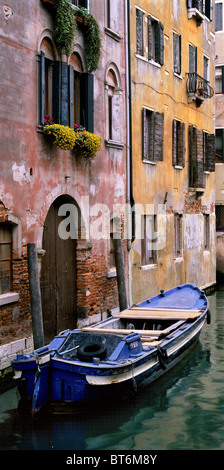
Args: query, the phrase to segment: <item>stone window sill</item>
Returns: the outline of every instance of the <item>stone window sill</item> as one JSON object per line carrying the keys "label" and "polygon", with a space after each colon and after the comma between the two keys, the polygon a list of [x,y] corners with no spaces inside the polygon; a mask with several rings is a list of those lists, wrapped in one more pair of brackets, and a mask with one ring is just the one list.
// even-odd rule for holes
{"label": "stone window sill", "polygon": [[113,278],[117,276],[117,273],[116,268],[112,268],[108,271],[107,276],[107,278]]}
{"label": "stone window sill", "polygon": [[151,263],[153,264],[143,265],[139,268],[144,271],[146,271],[154,268],[158,268],[158,265],[154,263]]}
{"label": "stone window sill", "polygon": [[119,34],[109,28],[106,27],[105,29],[105,33],[110,37],[115,40],[115,41],[120,42],[120,41],[122,38]]}
{"label": "stone window sill", "polygon": [[17,302],[19,299],[19,295],[18,293],[10,292],[9,293],[3,294],[0,295],[0,306],[3,306],[8,304]]}
{"label": "stone window sill", "polygon": [[105,142],[105,146],[108,147],[114,148],[117,149],[123,149],[124,145],[123,143],[118,141],[114,141],[109,139],[110,140],[106,140]]}

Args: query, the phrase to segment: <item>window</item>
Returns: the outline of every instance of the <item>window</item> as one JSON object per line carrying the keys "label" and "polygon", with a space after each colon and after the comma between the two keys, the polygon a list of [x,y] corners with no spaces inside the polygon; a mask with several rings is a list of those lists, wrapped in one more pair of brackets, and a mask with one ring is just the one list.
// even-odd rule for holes
{"label": "window", "polygon": [[81,6],[87,8],[88,8],[88,0],[69,0],[70,2],[76,6]]}
{"label": "window", "polygon": [[173,61],[174,73],[181,74],[181,36],[175,33],[173,33]]}
{"label": "window", "polygon": [[84,73],[83,68],[81,57],[78,53],[73,53],[70,59],[68,69],[68,83],[69,107],[69,124],[72,129],[75,124],[80,124],[85,127],[88,131],[93,132],[94,130],[94,90],[93,75],[91,74]]}
{"label": "window", "polygon": [[216,220],[216,231],[219,232],[224,232],[224,205],[217,205],[215,206]]}
{"label": "window", "polygon": [[215,134],[215,146],[216,158],[216,162],[219,162],[224,163],[224,129],[216,129]]}
{"label": "window", "polygon": [[149,110],[147,108],[143,108],[143,161],[156,162],[163,160],[163,151],[164,129],[164,114],[160,114],[160,113]]}
{"label": "window", "polygon": [[138,9],[136,9],[136,53],[142,56],[144,56],[144,12]]}
{"label": "window", "polygon": [[194,46],[190,44],[189,47],[189,73],[197,73],[197,47]]}
{"label": "window", "polygon": [[185,165],[185,124],[177,120],[173,120],[173,166],[179,166],[183,168]]}
{"label": "window", "polygon": [[208,214],[204,214],[203,216],[204,222],[204,250],[210,251],[210,218]]}
{"label": "window", "polygon": [[142,256],[141,263],[143,265],[156,264],[157,262],[157,219],[156,215],[143,215],[142,218],[142,229],[141,252],[141,258]]}
{"label": "window", "polygon": [[204,0],[187,0],[187,7],[190,8],[195,8],[202,13],[204,13],[204,4],[203,6]]}
{"label": "window", "polygon": [[107,121],[106,119],[107,127],[107,144],[111,145],[113,141],[114,143],[121,143],[122,139],[122,128],[121,124],[122,108],[122,90],[120,80],[120,75],[118,70],[114,64],[110,63],[106,75],[106,80],[105,84],[106,88],[106,111]]}
{"label": "window", "polygon": [[175,214],[174,217],[174,222],[175,240],[175,258],[178,258],[183,256],[183,237],[182,232],[183,234],[182,226],[183,218],[182,214]]}
{"label": "window", "polygon": [[203,78],[207,81],[209,81],[209,61],[208,57],[204,56],[203,57]]}
{"label": "window", "polygon": [[220,2],[215,4],[215,31],[222,31],[223,29],[223,3]]}
{"label": "window", "polygon": [[224,92],[224,66],[219,66],[215,67],[215,92],[223,94]]}
{"label": "window", "polygon": [[49,38],[44,38],[40,46],[39,65],[39,113],[38,122],[42,127],[44,124],[44,116],[47,115],[54,119],[54,123],[61,124],[73,128],[75,123],[83,125],[89,132],[94,132],[94,78],[93,74],[84,73],[81,59],[79,54],[74,53],[71,57],[68,66],[67,62],[59,62],[56,58],[52,43]]}
{"label": "window", "polygon": [[0,226],[0,294],[4,294],[12,290],[12,232],[10,224],[2,223]]}
{"label": "window", "polygon": [[157,20],[148,15],[148,59],[153,61],[161,65],[165,64],[164,63],[164,28],[162,24]]}
{"label": "window", "polygon": [[210,134],[202,130],[198,129],[191,125],[189,125],[189,145],[188,143],[189,151],[189,186],[191,187],[204,188],[204,171],[215,172],[215,138],[214,134]]}
{"label": "window", "polygon": [[211,21],[212,21],[213,17],[213,0],[203,0],[204,2],[204,13],[207,18]]}
{"label": "window", "polygon": [[53,116],[53,106],[54,84],[54,74],[55,54],[54,50],[53,45],[49,38],[43,38],[41,45],[39,73],[39,79],[40,85],[39,92],[40,113],[38,121],[42,124],[44,124],[44,116],[47,115]]}

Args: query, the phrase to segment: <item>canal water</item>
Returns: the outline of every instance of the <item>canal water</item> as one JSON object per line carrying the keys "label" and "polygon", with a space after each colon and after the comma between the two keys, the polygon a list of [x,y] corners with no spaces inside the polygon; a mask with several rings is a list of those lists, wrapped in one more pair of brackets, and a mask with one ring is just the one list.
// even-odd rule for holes
{"label": "canal water", "polygon": [[16,388],[9,391],[0,396],[0,450],[83,450],[87,451],[108,450],[112,451],[163,450],[224,450],[224,285],[209,297],[210,308],[212,315],[212,320],[210,325],[205,324],[198,343],[188,356],[175,368],[166,375],[140,393],[133,399],[114,405],[103,403],[101,409],[90,409],[80,415],[60,415],[46,416],[35,422],[31,422],[30,417],[17,411],[18,399]]}

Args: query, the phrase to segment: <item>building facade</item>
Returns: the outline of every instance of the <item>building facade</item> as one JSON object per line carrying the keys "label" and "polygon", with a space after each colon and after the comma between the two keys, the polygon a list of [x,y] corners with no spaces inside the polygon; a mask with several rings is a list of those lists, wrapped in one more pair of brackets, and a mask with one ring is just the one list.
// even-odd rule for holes
{"label": "building facade", "polygon": [[132,298],[135,303],[156,294],[162,289],[167,289],[186,282],[192,282],[203,288],[214,284],[216,279],[215,230],[215,176],[214,96],[214,59],[215,37],[213,2],[209,0],[162,0],[158,2],[152,1],[130,1],[131,56],[132,133],[133,193],[135,212],[135,238],[132,244],[131,256],[132,264]]}
{"label": "building facade", "polygon": [[217,245],[216,249],[217,253],[217,273],[223,275],[224,271],[224,212],[224,55],[223,51],[224,31],[224,2],[220,0],[215,2],[216,15],[215,16],[215,123],[216,145],[216,170],[215,174],[216,182],[216,229]]}
{"label": "building facade", "polygon": [[[44,325],[45,341],[51,339],[58,332],[81,324],[99,320],[119,306],[115,263],[111,235],[113,231],[114,205],[124,204],[126,199],[126,109],[125,34],[125,19],[124,2],[119,0],[66,1],[62,0],[10,0],[5,6],[1,1],[0,14],[1,56],[1,95],[0,118],[1,122],[0,177],[0,339],[3,344],[11,339],[28,335],[31,330],[30,301],[27,265],[27,243],[35,243],[38,253]],[[52,132],[44,132],[46,123],[52,125],[52,118],[54,123],[72,130],[80,125],[93,135],[101,138],[101,147],[94,159],[86,157],[85,152],[57,148],[53,141]],[[76,29],[70,52],[61,51],[55,38],[55,22],[57,8],[63,8],[63,3],[69,3],[76,18]],[[88,21],[80,24],[78,10],[85,6],[85,14],[90,13],[99,25],[101,40],[99,64],[91,66],[91,59],[87,45]],[[126,245],[124,243],[124,270],[127,265]]]}

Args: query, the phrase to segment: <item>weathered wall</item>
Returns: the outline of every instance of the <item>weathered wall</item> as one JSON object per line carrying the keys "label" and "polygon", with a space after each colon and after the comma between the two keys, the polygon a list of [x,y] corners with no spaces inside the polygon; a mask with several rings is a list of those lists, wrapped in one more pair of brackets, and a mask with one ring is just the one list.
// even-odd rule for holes
{"label": "weathered wall", "polygon": [[[1,62],[0,159],[0,196],[2,217],[16,217],[15,231],[13,274],[13,288],[19,295],[19,300],[11,305],[0,305],[0,333],[3,337],[2,341],[7,341],[10,335],[21,337],[23,325],[31,326],[30,315],[26,251],[27,242],[35,242],[38,250],[42,250],[42,238],[45,219],[52,203],[60,195],[70,195],[76,204],[81,208],[82,197],[89,197],[89,207],[102,203],[108,207],[112,217],[114,203],[124,203],[126,199],[126,158],[125,89],[124,8],[124,2],[118,2],[115,16],[109,32],[105,31],[106,17],[106,4],[104,0],[91,1],[90,11],[97,18],[102,34],[102,47],[99,68],[94,74],[94,133],[102,138],[102,146],[94,161],[88,163],[81,157],[76,158],[73,152],[55,149],[38,127],[38,55],[41,38],[46,34],[52,36],[53,30],[52,11],[40,0],[20,0],[10,0],[7,4],[13,14],[7,18],[4,12],[2,1],[0,9]],[[90,233],[89,245],[79,252],[77,261],[78,277],[78,302],[79,310],[89,315],[99,314],[118,306],[118,301],[116,277],[110,277],[110,266],[109,262],[110,240],[106,239],[94,240]],[[106,104],[107,94],[106,73],[112,60],[120,80],[120,107],[119,145],[108,145]],[[78,32],[74,42],[74,50],[78,48],[84,56],[82,33]],[[90,218],[90,224],[97,219],[97,213]]]}
{"label": "weathered wall", "polygon": [[[130,14],[132,35],[131,52],[132,82],[133,137],[133,166],[134,196],[135,202],[143,205],[152,204],[163,234],[157,231],[158,237],[163,237],[166,245],[158,251],[158,259],[156,265],[141,266],[141,245],[140,240],[136,240],[133,246],[132,256],[133,268],[133,301],[137,302],[156,293],[161,289],[170,288],[178,284],[190,281],[202,286],[215,283],[215,247],[214,232],[215,228],[214,213],[215,194],[214,187],[214,173],[204,175],[205,180],[205,189],[203,193],[197,194],[189,191],[188,130],[188,125],[191,124],[209,133],[214,134],[214,99],[206,99],[198,109],[195,102],[189,103],[186,91],[186,75],[189,71],[188,56],[189,42],[197,47],[197,73],[203,77],[203,54],[209,57],[209,76],[210,84],[214,89],[214,28],[213,23],[205,18],[199,27],[194,18],[188,20],[185,0],[170,0],[148,2],[143,0],[136,2],[131,2],[131,10]],[[157,112],[164,113],[164,144],[163,161],[152,164],[142,162],[142,110],[143,106]],[[147,60],[147,25],[146,20],[149,13],[164,25],[164,65],[158,65]],[[173,119],[179,120],[185,124],[185,167],[177,169],[172,165],[172,123]],[[145,13],[145,50],[144,57],[140,57],[136,53],[136,7],[141,8]],[[175,260],[174,251],[174,213],[179,213],[183,215],[183,256]],[[181,76],[173,73],[173,31],[181,35]],[[210,214],[210,250],[205,253],[202,247],[203,229],[203,213]],[[198,235],[192,247],[190,240],[194,238],[195,230],[197,225]],[[165,213],[161,214],[161,207],[166,201]]]}

